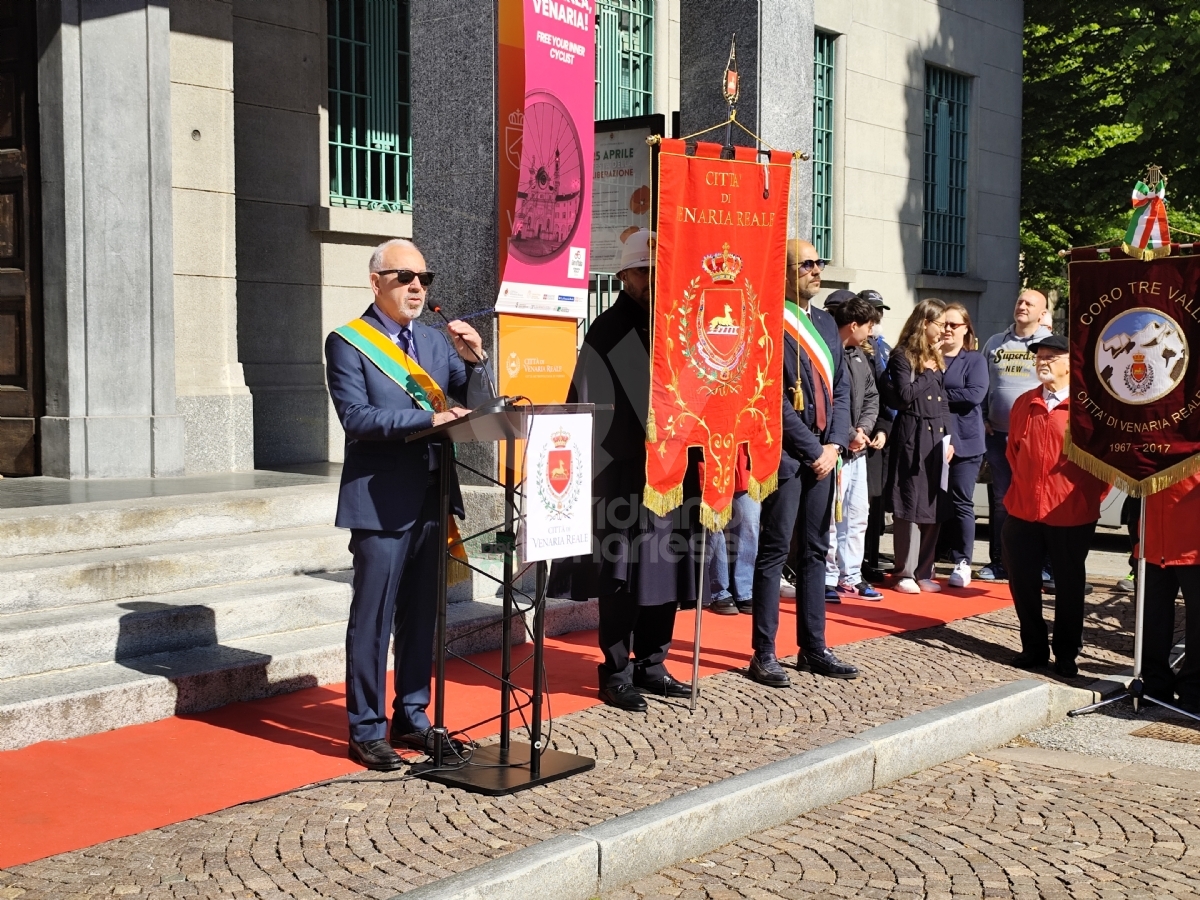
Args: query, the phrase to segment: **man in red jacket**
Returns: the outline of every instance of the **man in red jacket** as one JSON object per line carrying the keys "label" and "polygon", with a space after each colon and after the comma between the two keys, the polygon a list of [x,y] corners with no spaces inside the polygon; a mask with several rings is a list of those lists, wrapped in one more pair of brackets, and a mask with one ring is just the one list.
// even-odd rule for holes
{"label": "man in red jacket", "polygon": [[[1200,534],[1195,526],[1200,519],[1200,473],[1147,498],[1145,508],[1146,515],[1145,548],[1146,567],[1143,648],[1143,683],[1147,694],[1200,716]],[[1170,668],[1169,659],[1174,640],[1175,599],[1181,588],[1185,603],[1187,655],[1178,675]]]}
{"label": "man in red jacket", "polygon": [[1079,674],[1075,659],[1082,644],[1086,560],[1100,511],[1100,502],[1109,487],[1068,460],[1064,454],[1064,437],[1069,417],[1069,350],[1066,338],[1051,334],[1028,347],[1036,354],[1036,371],[1042,385],[1018,397],[1012,408],[1006,455],[1012,470],[1012,482],[1004,501],[1008,514],[1002,530],[1003,561],[1009,575],[1010,589],[1020,623],[1022,649],[1011,664],[1026,669],[1047,665],[1051,647],[1042,610],[1042,562],[1048,552],[1056,579],[1053,643],[1056,673],[1067,678]]}

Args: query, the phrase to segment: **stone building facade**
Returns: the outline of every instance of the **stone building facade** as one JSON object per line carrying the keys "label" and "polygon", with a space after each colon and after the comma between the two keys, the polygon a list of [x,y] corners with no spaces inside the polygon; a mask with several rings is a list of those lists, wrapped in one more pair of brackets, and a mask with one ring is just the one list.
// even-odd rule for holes
{"label": "stone building facade", "polygon": [[[17,98],[26,122],[23,263],[0,272],[0,472],[77,478],[163,476],[340,461],[343,438],[325,392],[322,346],[325,333],[360,313],[370,301],[365,269],[371,247],[390,236],[418,239],[437,273],[436,297],[452,315],[478,314],[490,307],[497,285],[496,181],[502,155],[496,109],[497,4],[419,0],[15,0],[19,18],[1,24],[25,37]],[[1017,290],[1022,5],[1016,0],[596,0],[605,43],[601,67],[640,112],[677,113],[684,133],[715,123],[725,115],[716,90],[734,30],[744,90],[738,117],[774,146],[821,150],[815,163],[797,167],[794,191],[800,234],[812,223],[828,252],[827,285],[880,289],[893,308],[884,326],[894,334],[914,301],[932,295],[965,301],[983,335],[1002,326]],[[377,191],[348,187],[354,154],[391,166]],[[347,109],[370,137],[346,138]],[[490,316],[472,319],[491,340]],[[344,63],[361,49],[362,72]]]}

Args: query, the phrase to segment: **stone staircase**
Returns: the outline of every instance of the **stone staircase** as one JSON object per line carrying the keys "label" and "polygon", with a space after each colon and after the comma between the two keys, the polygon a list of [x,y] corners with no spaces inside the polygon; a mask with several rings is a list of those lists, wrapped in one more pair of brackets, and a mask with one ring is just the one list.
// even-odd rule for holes
{"label": "stone staircase", "polygon": [[[344,679],[345,620],[351,596],[347,531],[332,528],[338,485],[324,481],[294,485],[0,510],[0,750],[83,735]],[[463,654],[500,647],[500,598],[494,581],[476,573],[472,580],[453,587],[448,615],[453,649]],[[596,626],[595,605],[551,600],[546,614],[549,635]],[[500,521],[501,497],[493,488],[466,488],[467,534]],[[499,558],[472,555],[472,564],[499,576]],[[524,573],[520,588],[533,592],[531,571]],[[524,628],[516,627],[513,643],[525,642]]]}

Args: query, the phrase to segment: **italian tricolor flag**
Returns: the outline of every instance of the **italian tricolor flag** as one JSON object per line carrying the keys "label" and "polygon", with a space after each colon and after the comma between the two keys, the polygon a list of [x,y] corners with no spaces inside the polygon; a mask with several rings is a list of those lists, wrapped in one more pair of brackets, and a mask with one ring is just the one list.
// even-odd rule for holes
{"label": "italian tricolor flag", "polygon": [[833,397],[833,356],[829,348],[812,322],[810,316],[791,300],[784,300],[784,327],[786,332],[794,337],[809,358],[813,369],[824,384],[829,398]]}
{"label": "italian tricolor flag", "polygon": [[[1154,251],[1169,247],[1171,243],[1165,203],[1165,178],[1152,189],[1141,181],[1137,182],[1132,193],[1132,203],[1134,210],[1125,236],[1123,249],[1131,256],[1146,257],[1148,251]],[[1150,252],[1151,256],[1160,255]]]}

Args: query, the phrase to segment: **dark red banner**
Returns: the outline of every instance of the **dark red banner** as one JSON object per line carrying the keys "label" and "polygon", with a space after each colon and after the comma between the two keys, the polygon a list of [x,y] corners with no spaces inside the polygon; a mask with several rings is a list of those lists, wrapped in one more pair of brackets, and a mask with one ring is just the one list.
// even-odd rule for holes
{"label": "dark red banner", "polygon": [[703,447],[705,462],[700,518],[710,530],[722,527],[731,514],[738,444],[747,444],[750,458],[750,493],[760,499],[775,488],[781,449],[781,393],[779,353],[782,345],[786,239],[791,155],[777,151],[761,161],[752,148],[737,148],[735,159],[720,159],[721,145],[700,143],[693,155],[688,155],[683,140],[663,140],[659,157],[659,220],[653,314],[651,407],[647,430],[646,506],[663,516],[681,503],[689,446]]}
{"label": "dark red banner", "polygon": [[1071,351],[1071,410],[1068,456],[1085,469],[1137,496],[1154,493],[1200,470],[1200,371],[1192,355],[1200,345],[1200,256],[1173,256],[1148,262],[1132,259],[1073,261],[1070,265],[1069,327]]}

